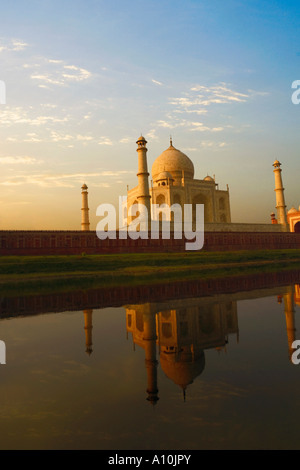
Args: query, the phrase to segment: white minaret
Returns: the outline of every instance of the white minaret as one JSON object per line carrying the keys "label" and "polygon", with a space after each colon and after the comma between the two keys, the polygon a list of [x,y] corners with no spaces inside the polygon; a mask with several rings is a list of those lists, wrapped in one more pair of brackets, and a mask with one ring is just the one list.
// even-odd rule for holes
{"label": "white minaret", "polygon": [[86,184],[84,184],[81,189],[82,189],[82,207],[81,212],[82,210],[82,215],[81,230],[84,231],[89,231],[90,229],[89,217],[88,198],[88,188]]}
{"label": "white minaret", "polygon": [[146,208],[148,212],[148,230],[150,230],[151,218],[151,209],[150,198],[151,198],[149,190],[149,176],[147,162],[147,150],[146,146],[147,142],[142,135],[136,142],[138,146],[137,150],[138,154],[138,171],[137,175],[138,179],[138,203],[143,204]]}
{"label": "white minaret", "polygon": [[286,208],[284,194],[284,188],[283,188],[281,172],[282,172],[281,168],[281,163],[277,160],[273,163],[275,178],[276,205],[278,223],[282,225],[287,228],[288,226],[287,221]]}

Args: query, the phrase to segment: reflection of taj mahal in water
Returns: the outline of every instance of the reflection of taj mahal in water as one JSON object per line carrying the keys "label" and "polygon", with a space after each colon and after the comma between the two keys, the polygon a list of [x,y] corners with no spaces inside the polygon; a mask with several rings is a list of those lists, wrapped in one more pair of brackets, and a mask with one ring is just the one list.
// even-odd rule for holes
{"label": "reflection of taj mahal in water", "polygon": [[[226,346],[229,342],[229,337],[234,335],[239,342],[239,334],[237,300],[227,300],[224,296],[222,300],[215,298],[201,298],[178,300],[172,301],[172,309],[169,303],[162,302],[131,305],[126,305],[126,324],[127,334],[131,333],[134,346],[144,349],[145,355],[145,364],[147,375],[147,400],[154,405],[159,400],[158,379],[158,367],[159,363],[164,374],[183,390],[184,398],[188,386],[192,384],[194,380],[202,374],[205,368],[205,350],[216,349],[219,353],[226,350]],[[277,300],[279,304],[283,303],[286,324],[288,357],[290,361],[294,350],[292,344],[296,339],[295,316],[295,304],[300,306],[300,283],[292,287],[285,287],[282,294],[278,295]],[[86,352],[90,355],[92,351],[92,320],[93,310],[84,310],[84,317],[86,344]]]}
{"label": "reflection of taj mahal in water", "polygon": [[182,302],[176,309],[168,309],[163,305],[156,304],[134,305],[126,306],[127,331],[132,333],[133,342],[145,350],[146,367],[148,378],[148,400],[154,402],[158,400],[157,380],[156,373],[157,365],[156,352],[158,348],[160,366],[168,378],[183,389],[184,395],[188,385],[192,383],[194,379],[202,373],[205,367],[205,357],[204,350],[214,348],[221,350],[225,348],[230,334],[234,334],[238,337],[238,330],[237,307],[236,302],[211,303],[204,305],[197,299]]}

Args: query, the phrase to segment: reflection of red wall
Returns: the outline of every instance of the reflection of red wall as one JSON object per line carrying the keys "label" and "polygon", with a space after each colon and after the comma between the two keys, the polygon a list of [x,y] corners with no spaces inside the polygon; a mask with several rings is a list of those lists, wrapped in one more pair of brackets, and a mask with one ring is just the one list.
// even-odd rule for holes
{"label": "reflection of red wall", "polygon": [[51,294],[42,294],[14,297],[1,297],[0,302],[0,319],[5,318],[53,312],[79,311],[111,307],[120,307],[128,304],[170,301],[170,306],[175,299],[195,298],[203,296],[212,296],[218,294],[229,294],[250,291],[257,289],[265,289],[291,285],[299,282],[300,276],[300,269],[271,273],[259,273],[248,275],[205,280],[201,279],[150,285],[111,287],[87,290],[78,289],[74,291]]}
{"label": "reflection of red wall", "polygon": [[[95,232],[67,231],[0,231],[0,255],[59,255],[80,254],[84,253],[88,254],[146,252],[166,252],[171,251],[176,252],[185,251],[185,240],[176,240],[172,239],[168,240],[149,240],[114,239],[99,240]],[[225,251],[264,249],[285,249],[300,248],[300,233],[283,233],[217,232],[206,232],[205,237],[204,250],[211,251]]]}

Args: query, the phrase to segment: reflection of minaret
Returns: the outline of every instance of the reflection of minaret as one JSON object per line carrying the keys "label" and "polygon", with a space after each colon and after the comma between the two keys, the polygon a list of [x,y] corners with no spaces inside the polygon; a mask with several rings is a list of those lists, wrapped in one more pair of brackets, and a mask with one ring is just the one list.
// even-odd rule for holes
{"label": "reflection of minaret", "polygon": [[82,189],[82,210],[81,208],[82,214],[82,221],[81,225],[82,231],[89,231],[90,229],[89,217],[88,198],[88,189],[86,184],[84,184],[81,189]]}
{"label": "reflection of minaret", "polygon": [[92,347],[92,327],[93,329],[92,322],[92,318],[93,310],[84,310],[84,325],[86,341],[86,351],[89,356],[93,352]]}
{"label": "reflection of minaret", "polygon": [[291,360],[292,355],[294,351],[292,344],[295,340],[295,336],[296,331],[295,326],[295,311],[294,306],[293,289],[294,288],[290,287],[288,293],[284,294],[285,315],[286,317],[287,336],[288,340],[289,358]]}
{"label": "reflection of minaret", "polygon": [[155,405],[159,399],[158,395],[157,382],[157,370],[158,362],[156,358],[156,315],[149,311],[143,313],[144,332],[143,337],[145,353],[145,363],[147,371],[148,384],[147,389],[148,396],[147,399],[151,404]]}
{"label": "reflection of minaret", "polygon": [[300,306],[300,284],[296,284],[295,287],[295,295],[294,300],[295,298],[295,304]]}
{"label": "reflection of minaret", "polygon": [[157,378],[157,372],[158,362],[156,358],[156,345],[157,341],[156,326],[156,316],[155,311],[150,304],[143,304],[145,305],[132,306],[126,308],[126,314],[127,332],[130,331],[132,335],[135,344],[137,344],[145,350],[145,364],[147,372],[147,391],[148,395],[147,399],[151,404],[155,405],[159,399],[158,395]]}

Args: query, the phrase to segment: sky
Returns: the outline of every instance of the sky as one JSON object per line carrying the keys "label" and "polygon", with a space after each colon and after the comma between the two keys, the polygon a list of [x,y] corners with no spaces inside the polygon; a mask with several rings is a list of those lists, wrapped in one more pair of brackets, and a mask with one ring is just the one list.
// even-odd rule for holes
{"label": "sky", "polygon": [[[155,159],[169,146],[171,134],[174,146],[189,156],[195,165],[195,178],[201,179],[208,175],[215,176],[220,189],[230,188],[232,222],[268,223],[275,206],[273,163],[277,158],[282,164],[282,173],[287,209],[300,205],[299,174],[300,169],[299,148],[300,105],[292,103],[292,82],[300,80],[299,7],[298,1],[214,0],[59,0],[16,0],[1,3],[0,58],[0,146],[0,230],[81,230],[81,185],[88,184],[91,228],[97,228],[96,208],[103,203],[118,205],[119,197],[137,184],[137,162],[136,141],[141,134],[147,139],[149,171]],[[5,103],[2,97],[5,84]]]}

